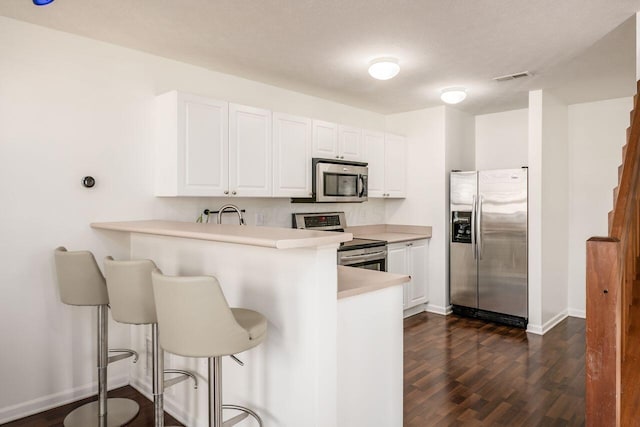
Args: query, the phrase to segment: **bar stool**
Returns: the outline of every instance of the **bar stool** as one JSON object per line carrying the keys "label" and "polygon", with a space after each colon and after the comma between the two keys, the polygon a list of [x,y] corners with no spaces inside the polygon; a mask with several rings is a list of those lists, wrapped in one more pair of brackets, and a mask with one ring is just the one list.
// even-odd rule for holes
{"label": "bar stool", "polygon": [[[152,278],[158,323],[162,332],[160,336],[160,344],[166,351],[186,357],[208,357],[209,427],[226,427],[234,425],[251,415],[262,427],[262,420],[253,410],[237,405],[222,405],[221,357],[245,351],[260,344],[266,336],[267,326],[267,319],[258,312],[246,309],[229,307],[216,278],[209,276],[185,277],[172,277],[164,275],[156,269],[152,274]],[[231,409],[243,412],[224,422],[222,416],[222,409]]]}
{"label": "bar stool", "polygon": [[[152,337],[152,390],[154,401],[154,426],[159,427],[164,427],[164,408],[163,401],[164,389],[190,378],[194,380],[194,389],[198,385],[196,377],[190,372],[176,369],[164,369],[164,356],[158,340],[159,332],[157,321],[151,277],[151,272],[156,269],[156,265],[150,260],[115,261],[112,257],[106,257],[104,262],[106,281],[112,315],[115,320],[121,323],[136,325],[151,325]],[[165,381],[164,374],[180,374],[179,376]]]}
{"label": "bar stool", "polygon": [[[105,280],[98,266],[92,253],[88,251],[77,251],[69,252],[63,247],[59,247],[54,251],[57,279],[61,300],[64,304],[79,306],[97,306],[98,320],[97,324],[98,354],[97,358],[98,376],[98,400],[76,408],[64,418],[64,427],[83,427],[98,426],[103,427],[122,426],[135,418],[139,411],[139,405],[131,399],[119,398],[107,398],[107,364],[135,355],[134,362],[138,359],[137,353],[127,349],[118,349],[108,350],[108,306],[109,302]],[[108,352],[117,353],[124,353],[109,357]]]}

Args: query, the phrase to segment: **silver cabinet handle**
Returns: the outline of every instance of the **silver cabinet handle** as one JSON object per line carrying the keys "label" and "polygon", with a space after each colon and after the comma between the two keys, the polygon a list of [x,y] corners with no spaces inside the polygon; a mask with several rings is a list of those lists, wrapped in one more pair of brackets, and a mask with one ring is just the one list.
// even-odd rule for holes
{"label": "silver cabinet handle", "polygon": [[337,159],[341,158],[337,155],[334,157]]}
{"label": "silver cabinet handle", "polygon": [[340,159],[344,159],[344,156],[340,156]]}
{"label": "silver cabinet handle", "polygon": [[232,191],[232,195],[236,195],[238,193],[236,191]]}
{"label": "silver cabinet handle", "polygon": [[477,242],[478,254],[478,260],[482,260],[483,241],[482,237],[482,223],[483,203],[484,199],[482,195],[479,195],[478,200],[477,223],[477,233],[478,233],[476,238]]}
{"label": "silver cabinet handle", "polygon": [[228,195],[229,193],[228,189],[227,191],[226,189],[224,192],[225,195]]}
{"label": "silver cabinet handle", "polygon": [[476,195],[473,195],[472,201],[471,222],[471,242],[474,260],[478,259],[477,258],[477,253],[476,238],[475,238],[477,226],[476,221]]}

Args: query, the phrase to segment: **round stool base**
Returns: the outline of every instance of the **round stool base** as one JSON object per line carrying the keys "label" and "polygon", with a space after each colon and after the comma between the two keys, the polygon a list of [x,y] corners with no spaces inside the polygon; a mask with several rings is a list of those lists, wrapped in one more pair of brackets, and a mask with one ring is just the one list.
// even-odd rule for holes
{"label": "round stool base", "polygon": [[139,405],[134,401],[130,399],[120,398],[109,398],[107,401],[107,421],[101,426],[98,415],[99,407],[98,400],[79,407],[74,410],[65,417],[64,422],[65,427],[116,427],[123,426],[137,416],[139,409]]}

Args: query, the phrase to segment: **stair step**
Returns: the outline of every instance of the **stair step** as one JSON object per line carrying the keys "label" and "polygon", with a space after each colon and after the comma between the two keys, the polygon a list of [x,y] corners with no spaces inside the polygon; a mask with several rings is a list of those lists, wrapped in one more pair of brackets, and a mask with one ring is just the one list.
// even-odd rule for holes
{"label": "stair step", "polygon": [[619,188],[620,187],[616,186],[613,191],[613,204],[615,210]]}
{"label": "stair step", "polygon": [[630,127],[634,126],[633,125],[634,118],[635,112],[635,110],[631,110],[629,114],[630,114],[630,120],[629,118]]}
{"label": "stair step", "polygon": [[611,230],[613,218],[613,210],[612,210],[608,212],[608,225],[609,235]]}
{"label": "stair step", "polygon": [[[623,164],[626,156],[626,154],[628,144],[624,144],[622,148],[622,160]],[[629,138],[629,136],[631,128],[627,128],[627,141]]]}
{"label": "stair step", "polygon": [[618,184],[620,184],[620,180],[622,175],[623,167],[623,165],[620,165],[618,168]]}

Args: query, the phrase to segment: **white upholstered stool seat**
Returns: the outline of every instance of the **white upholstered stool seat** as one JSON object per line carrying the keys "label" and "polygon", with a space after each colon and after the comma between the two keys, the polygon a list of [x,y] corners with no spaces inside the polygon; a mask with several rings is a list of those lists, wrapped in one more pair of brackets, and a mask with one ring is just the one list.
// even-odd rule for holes
{"label": "white upholstered stool seat", "polygon": [[[54,252],[57,280],[61,300],[64,304],[79,306],[96,306],[98,315],[97,329],[98,353],[97,357],[98,377],[98,400],[81,406],[68,414],[64,421],[64,427],[114,427],[124,425],[133,419],[139,413],[139,405],[131,399],[115,398],[107,399],[107,367],[109,363],[129,357],[134,356],[137,362],[137,353],[127,349],[120,349],[108,350],[108,308],[109,300],[105,280],[98,266],[92,253],[88,251],[77,251],[69,252],[63,247],[58,247]],[[109,351],[121,354],[108,357]]]}
{"label": "white upholstered stool seat", "polygon": [[[194,379],[194,388],[197,388],[197,379],[191,372],[175,369],[164,369],[164,357],[163,352],[159,345],[159,338],[160,331],[158,327],[151,276],[151,272],[157,268],[152,260],[115,260],[111,257],[107,257],[104,262],[107,289],[113,318],[117,322],[134,325],[151,325],[152,352],[152,391],[154,402],[154,427],[164,427],[164,389],[188,378]],[[179,376],[165,382],[163,374],[178,374]]]}
{"label": "white upholstered stool seat", "polygon": [[[166,276],[157,270],[152,273],[152,278],[157,317],[161,329],[160,344],[166,351],[188,357],[207,357],[209,364],[209,426],[214,427],[231,426],[251,415],[262,427],[262,420],[253,410],[237,405],[222,405],[221,390],[221,356],[230,356],[251,349],[259,344],[265,339],[267,332],[267,319],[261,314],[255,311],[241,308],[229,308],[217,279],[211,276],[179,277]],[[223,422],[222,409],[234,409],[243,413]]]}

